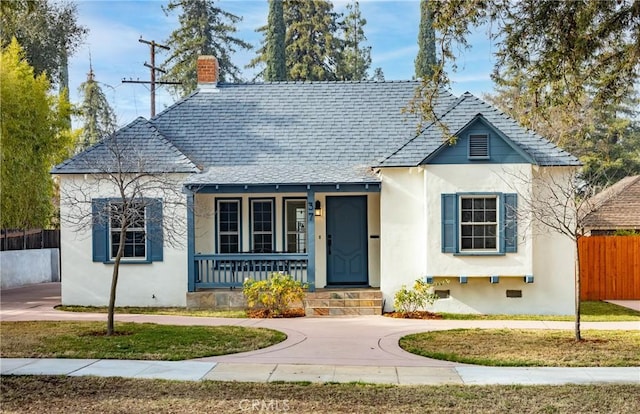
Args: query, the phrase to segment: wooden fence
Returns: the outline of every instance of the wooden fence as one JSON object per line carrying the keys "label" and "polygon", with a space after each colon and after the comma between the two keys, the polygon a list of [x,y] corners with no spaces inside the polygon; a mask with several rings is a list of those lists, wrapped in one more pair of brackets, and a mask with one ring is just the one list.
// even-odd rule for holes
{"label": "wooden fence", "polygon": [[2,230],[0,233],[0,251],[49,248],[60,248],[60,230],[51,230],[33,229],[24,231],[20,230]]}
{"label": "wooden fence", "polygon": [[640,300],[640,236],[590,236],[579,238],[581,289],[581,300]]}

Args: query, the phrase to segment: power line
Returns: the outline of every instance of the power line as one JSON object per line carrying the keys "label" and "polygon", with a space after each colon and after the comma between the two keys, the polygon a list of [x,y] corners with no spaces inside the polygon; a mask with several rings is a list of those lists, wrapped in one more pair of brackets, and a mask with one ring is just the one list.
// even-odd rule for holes
{"label": "power line", "polygon": [[155,41],[149,41],[145,40],[140,37],[139,42],[147,44],[150,46],[150,54],[151,64],[146,63],[145,61],[144,66],[150,68],[150,81],[132,80],[131,79],[127,80],[123,78],[122,83],[150,84],[150,109],[151,119],[155,116],[156,111],[155,98],[156,85],[172,85],[181,84],[181,82],[169,81],[156,81],[156,71],[164,73],[167,72],[155,66],[156,47],[158,47],[167,50],[171,50],[168,46],[156,43]]}

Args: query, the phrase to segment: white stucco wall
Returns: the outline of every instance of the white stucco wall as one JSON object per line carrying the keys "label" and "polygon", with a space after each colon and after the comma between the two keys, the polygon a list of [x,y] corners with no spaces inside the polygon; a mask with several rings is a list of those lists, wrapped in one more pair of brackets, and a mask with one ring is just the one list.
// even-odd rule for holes
{"label": "white stucco wall", "polygon": [[[69,205],[65,195],[72,194],[79,189],[90,190],[93,198],[115,197],[114,189],[104,185],[97,188],[91,176],[75,175],[64,175],[60,177],[61,203],[61,252],[62,274],[62,303],[66,305],[80,305],[103,306],[108,305],[113,265],[92,261],[92,230],[90,221],[86,221],[84,226],[78,227],[68,222],[67,217],[78,217],[79,212]],[[187,276],[186,221],[186,209],[183,205],[170,208],[165,204],[163,212],[164,223],[174,219],[176,240],[174,247],[168,244],[167,228],[164,233],[163,261],[144,264],[121,264],[117,291],[116,306],[186,306]],[[86,216],[90,218],[91,205],[87,204],[75,204]],[[147,194],[148,197],[157,197],[159,194]]]}
{"label": "white stucco wall", "polygon": [[60,280],[59,257],[59,249],[56,248],[52,249],[33,249],[9,251],[4,251],[0,252],[0,287],[3,289],[48,282],[57,282]]}
{"label": "white stucco wall", "polygon": [[392,308],[394,294],[402,284],[411,284],[415,279],[426,276],[426,201],[423,168],[387,168],[382,171],[382,188],[380,196],[380,248],[381,252],[380,261],[381,274],[380,279],[380,287],[383,293],[387,311]]}
{"label": "white stucco wall", "polygon": [[[526,213],[521,197],[531,198],[533,170],[529,164],[484,164],[479,165],[431,165],[419,168],[390,168],[382,170],[383,183],[381,197],[381,285],[388,310],[392,309],[394,293],[404,284],[411,285],[416,278],[431,276],[437,281],[449,279],[448,284],[437,289],[450,290],[450,298],[437,301],[432,310],[462,313],[502,313],[571,314],[573,307],[573,246],[567,238],[547,231],[538,233],[530,223],[530,214],[518,218],[518,252],[492,256],[468,256],[441,252],[441,193],[485,192],[518,193],[519,214]],[[522,298],[506,298],[507,289],[522,291]],[[526,284],[522,278],[526,275],[534,275],[534,284]],[[488,277],[496,275],[500,276],[499,283],[491,284]],[[468,276],[468,283],[460,285],[458,276]]]}

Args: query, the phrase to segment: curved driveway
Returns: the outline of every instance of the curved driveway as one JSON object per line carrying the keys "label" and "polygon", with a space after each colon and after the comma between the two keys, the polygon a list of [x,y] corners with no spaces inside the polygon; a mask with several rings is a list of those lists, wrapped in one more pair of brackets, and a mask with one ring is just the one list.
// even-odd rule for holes
{"label": "curved driveway", "polygon": [[[426,358],[407,353],[398,346],[398,339],[406,334],[424,331],[463,328],[522,328],[545,329],[573,329],[573,322],[531,321],[411,320],[372,316],[318,318],[311,317],[284,319],[248,319],[118,314],[115,320],[123,322],[143,322],[182,325],[232,325],[271,328],[285,332],[288,337],[284,342],[265,349],[250,352],[202,359],[206,361],[257,364],[295,364],[394,367],[454,367],[462,364]],[[60,303],[60,287],[58,283],[43,284],[1,291],[0,321],[49,320],[106,320],[106,314],[77,313],[56,311],[53,307]],[[640,322],[605,322],[593,323],[583,322],[582,329],[640,329]]]}

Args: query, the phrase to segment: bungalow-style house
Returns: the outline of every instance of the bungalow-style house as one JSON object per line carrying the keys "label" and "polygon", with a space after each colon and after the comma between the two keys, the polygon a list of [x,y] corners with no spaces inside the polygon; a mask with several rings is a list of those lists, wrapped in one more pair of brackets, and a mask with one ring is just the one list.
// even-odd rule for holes
{"label": "bungalow-style house", "polygon": [[[94,176],[87,166],[103,157],[110,140],[128,141],[155,171],[171,171],[180,181],[186,208],[176,210],[186,229],[182,248],[162,243],[163,226],[139,224],[127,241],[125,260],[121,266],[117,304],[121,306],[185,306],[193,295],[241,286],[245,277],[262,278],[272,271],[284,271],[309,284],[311,291],[324,292],[327,304],[347,289],[380,292],[386,310],[392,310],[395,291],[419,278],[450,282],[439,288],[441,297],[434,310],[447,312],[572,314],[574,303],[573,276],[574,246],[568,238],[551,232],[530,230],[536,226],[520,219],[517,194],[534,193],[533,177],[569,173],[580,164],[577,159],[469,93],[457,97],[443,91],[435,106],[441,120],[456,137],[455,144],[444,142],[441,127],[431,123],[417,131],[417,118],[403,111],[415,94],[419,81],[385,82],[284,82],[241,84],[217,84],[217,60],[204,56],[198,60],[199,89],[149,120],[139,118],[95,146],[55,167],[62,193],[69,193]],[[119,230],[103,220],[81,230],[63,224],[71,208],[62,201],[62,303],[69,305],[106,305]],[[109,202],[113,189],[104,188],[92,194],[95,204]],[[147,209],[164,215],[162,198]],[[152,211],[141,212],[147,218]]]}
{"label": "bungalow-style house", "polygon": [[585,206],[589,210],[582,220],[586,235],[610,235],[615,233],[620,230],[635,231],[640,232],[640,175],[626,177],[605,189],[589,199]]}

